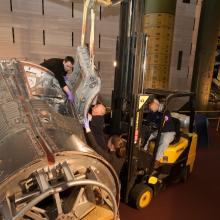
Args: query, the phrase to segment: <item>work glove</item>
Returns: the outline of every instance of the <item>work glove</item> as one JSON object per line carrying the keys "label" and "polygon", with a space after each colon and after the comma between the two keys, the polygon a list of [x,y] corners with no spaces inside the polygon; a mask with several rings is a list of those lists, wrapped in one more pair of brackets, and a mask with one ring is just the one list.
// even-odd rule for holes
{"label": "work glove", "polygon": [[85,130],[86,129],[90,129],[89,122],[88,118],[86,118],[88,117],[84,118],[83,122]]}
{"label": "work glove", "polygon": [[85,129],[87,133],[91,131],[90,129],[89,122],[88,118],[86,116],[83,121],[83,124]]}
{"label": "work glove", "polygon": [[89,112],[88,114],[88,120],[89,122],[92,121],[92,116]]}
{"label": "work glove", "polygon": [[71,91],[67,91],[67,93],[66,93],[69,101],[71,101],[69,102],[73,104],[74,102],[74,97]]}

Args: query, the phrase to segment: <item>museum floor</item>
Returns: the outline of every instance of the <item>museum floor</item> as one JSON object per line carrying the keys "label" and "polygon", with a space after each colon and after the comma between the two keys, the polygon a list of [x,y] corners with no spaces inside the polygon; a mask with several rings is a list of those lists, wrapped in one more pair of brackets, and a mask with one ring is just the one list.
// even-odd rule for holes
{"label": "museum floor", "polygon": [[187,182],[170,186],[165,191],[160,193],[156,198],[154,198],[149,206],[143,210],[136,210],[131,208],[124,204],[120,204],[120,212],[121,220],[192,220],[216,220],[220,219],[220,171],[217,169],[220,169],[220,131],[216,133],[216,123],[218,122],[211,121],[209,125],[209,143],[210,147],[205,149],[199,149],[198,152],[194,171]]}

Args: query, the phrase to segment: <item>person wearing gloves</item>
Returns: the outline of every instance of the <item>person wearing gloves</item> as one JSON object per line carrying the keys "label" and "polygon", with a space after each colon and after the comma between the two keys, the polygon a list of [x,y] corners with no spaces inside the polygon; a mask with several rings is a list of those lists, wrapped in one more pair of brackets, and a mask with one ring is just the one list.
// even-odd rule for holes
{"label": "person wearing gloves", "polygon": [[[173,120],[169,111],[166,111],[161,134],[158,150],[156,156],[155,168],[159,167],[160,165],[160,160],[163,156],[164,155],[164,151],[168,148],[169,144],[174,140],[176,132],[175,125]],[[149,108],[150,112],[147,117],[147,121],[150,123],[154,123],[155,127],[158,129],[160,125],[162,118],[163,114],[164,113],[160,112],[160,104],[158,100],[157,99],[153,99],[149,104]],[[147,151],[148,147],[149,141],[157,137],[158,131],[159,130],[155,130],[150,136],[147,142],[144,147],[144,150]]]}
{"label": "person wearing gloves", "polygon": [[52,72],[53,72],[55,77],[58,81],[60,86],[66,94],[68,98],[68,99],[72,104],[74,101],[74,96],[71,91],[68,87],[66,83],[67,79],[68,79],[67,76],[68,72],[72,71],[72,70],[74,66],[74,58],[70,56],[68,56],[63,59],[57,58],[52,58],[47,60],[40,64],[42,66],[48,69]]}
{"label": "person wearing gloves", "polygon": [[103,157],[112,165],[119,177],[120,177],[121,170],[125,161],[126,149],[126,141],[119,136],[117,135],[113,135],[113,136],[109,138],[108,143],[106,147],[100,146],[96,141],[91,131],[88,118],[85,118],[84,121],[84,126],[87,140],[89,145],[99,154]]}

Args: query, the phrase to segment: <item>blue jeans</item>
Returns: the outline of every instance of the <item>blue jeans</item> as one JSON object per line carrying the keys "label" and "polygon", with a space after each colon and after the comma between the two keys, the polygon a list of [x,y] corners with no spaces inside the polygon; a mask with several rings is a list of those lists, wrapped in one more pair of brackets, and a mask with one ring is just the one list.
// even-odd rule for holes
{"label": "blue jeans", "polygon": [[[173,141],[176,133],[174,132],[162,132],[161,135],[160,139],[159,144],[158,150],[156,156],[156,160],[158,161],[163,157],[164,153],[164,151],[168,148],[169,144]],[[144,145],[144,150],[147,150],[148,148],[149,141],[157,137],[158,131],[156,131],[152,133],[149,138],[145,146]]]}

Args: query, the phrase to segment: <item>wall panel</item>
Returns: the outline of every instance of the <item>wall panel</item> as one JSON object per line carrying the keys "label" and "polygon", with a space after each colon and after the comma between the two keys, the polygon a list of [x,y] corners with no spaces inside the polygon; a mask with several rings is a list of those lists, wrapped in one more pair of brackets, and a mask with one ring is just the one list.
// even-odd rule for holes
{"label": "wall panel", "polygon": [[[80,43],[83,7],[82,0],[77,0],[66,2],[59,0],[12,0],[12,6],[9,0],[1,0],[0,11],[0,57],[8,58],[15,57],[23,59],[25,58],[37,63],[39,63],[46,59],[53,57],[63,57],[67,55],[75,56],[76,48]],[[102,78],[102,94],[109,100],[112,91],[114,76],[114,71],[113,62],[115,59],[116,40],[118,35],[119,26],[118,22],[119,18],[119,7],[111,7],[105,8],[98,6],[96,12],[95,37],[95,62],[99,65]],[[86,41],[89,42],[89,35],[87,32]],[[88,31],[90,28],[90,18],[89,16],[88,27]],[[45,44],[44,46],[43,29],[45,33]],[[12,29],[14,29],[14,43],[13,40]]]}
{"label": "wall panel", "polygon": [[10,4],[10,0],[1,0],[0,11],[5,11],[3,12],[9,13],[11,10]]}
{"label": "wall panel", "polygon": [[71,19],[72,17],[72,2],[70,1],[64,2],[66,1],[54,0],[44,0],[44,16],[47,17],[52,17],[57,19],[55,20],[67,19]]}
{"label": "wall panel", "polygon": [[27,18],[32,15],[34,14],[37,15],[42,15],[42,0],[12,0],[12,4],[13,12],[23,13],[27,15]]}

